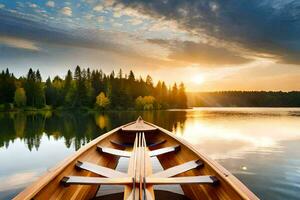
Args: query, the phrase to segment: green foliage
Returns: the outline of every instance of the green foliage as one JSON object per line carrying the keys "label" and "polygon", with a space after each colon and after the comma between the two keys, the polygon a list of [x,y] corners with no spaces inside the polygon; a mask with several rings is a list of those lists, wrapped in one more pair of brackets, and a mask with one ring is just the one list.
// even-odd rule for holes
{"label": "green foliage", "polygon": [[109,97],[108,99],[102,91],[96,98],[96,107],[97,107],[103,110],[108,108],[108,107],[110,103]]}
{"label": "green foliage", "polygon": [[[182,108],[186,107],[186,97],[183,84],[177,90],[177,86],[171,90],[168,90],[166,84],[160,81],[154,86],[152,77],[148,75],[144,81],[141,76],[138,80],[132,70],[127,74],[120,69],[116,75],[113,70],[108,76],[100,70],[83,69],[78,65],[73,74],[69,69],[64,79],[56,75],[52,80],[49,76],[45,82],[42,81],[42,77],[39,71],[29,70],[26,77],[15,78],[8,70],[4,71],[0,74],[0,103],[5,104],[16,102],[14,103],[20,107],[25,106],[23,102],[26,102],[26,108],[34,109],[39,108],[43,108],[47,105],[53,108],[61,108],[65,107],[72,108],[90,108],[96,105],[100,108],[107,109],[107,105],[97,102],[97,94],[99,98],[104,96],[99,96],[102,93],[107,95],[104,97],[109,99],[109,107],[113,109],[132,109],[135,107],[142,110],[162,109],[179,107]],[[21,96],[20,91],[16,91],[16,88],[24,88],[24,93],[27,101],[21,101]],[[135,101],[140,95],[143,99],[141,106]],[[17,94],[15,99],[15,90]]]}
{"label": "green foliage", "polygon": [[141,110],[153,110],[155,107],[155,98],[152,96],[145,96],[143,97],[139,96],[135,101],[135,105],[136,109]]}
{"label": "green foliage", "polygon": [[15,79],[14,75],[10,73],[8,69],[6,69],[6,71],[3,70],[0,75],[0,104],[5,103],[13,102],[15,89],[16,89],[15,80]]}
{"label": "green foliage", "polygon": [[14,109],[14,105],[11,103],[6,103],[4,104],[0,104],[0,111],[12,111]]}
{"label": "green foliage", "polygon": [[24,84],[25,92],[26,90],[27,101],[27,105],[30,106],[40,108],[44,107],[45,103],[45,94],[44,90],[41,76],[38,69],[37,72],[33,71],[30,67],[30,69],[27,75],[27,79]]}
{"label": "green foliage", "polygon": [[17,107],[22,107],[26,106],[26,102],[27,100],[25,90],[23,88],[19,88],[17,89],[16,89],[14,97],[14,102]]}

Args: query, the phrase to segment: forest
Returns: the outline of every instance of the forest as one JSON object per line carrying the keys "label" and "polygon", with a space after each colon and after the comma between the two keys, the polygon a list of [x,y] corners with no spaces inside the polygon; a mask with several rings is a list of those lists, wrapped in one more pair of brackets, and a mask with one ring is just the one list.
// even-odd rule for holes
{"label": "forest", "polygon": [[141,77],[137,78],[132,70],[127,75],[120,69],[116,75],[114,71],[107,75],[100,70],[81,69],[78,65],[74,72],[68,70],[64,78],[56,76],[52,79],[49,76],[44,82],[39,70],[34,71],[30,68],[26,76],[16,78],[13,73],[9,73],[9,69],[3,70],[0,75],[0,111],[5,111],[23,109],[27,110],[38,109],[78,109],[86,108],[102,110],[128,110],[132,109],[139,110],[147,110],[177,108],[187,108],[187,98],[183,82],[178,85],[175,83],[171,86],[167,86],[164,81],[158,81],[155,85],[150,75],[144,79]]}
{"label": "forest", "polygon": [[277,91],[279,92],[269,91],[222,91],[218,92],[206,92],[192,93],[188,93],[188,105],[192,107],[300,107],[300,92],[296,91],[287,92]]}

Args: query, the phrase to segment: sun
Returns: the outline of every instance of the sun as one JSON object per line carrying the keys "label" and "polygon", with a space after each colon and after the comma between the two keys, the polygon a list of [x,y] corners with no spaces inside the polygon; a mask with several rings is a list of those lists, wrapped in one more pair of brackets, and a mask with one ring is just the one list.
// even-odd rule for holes
{"label": "sun", "polygon": [[194,83],[199,85],[203,83],[204,83],[205,79],[203,76],[204,75],[199,74],[197,75],[192,78],[192,82],[194,82]]}

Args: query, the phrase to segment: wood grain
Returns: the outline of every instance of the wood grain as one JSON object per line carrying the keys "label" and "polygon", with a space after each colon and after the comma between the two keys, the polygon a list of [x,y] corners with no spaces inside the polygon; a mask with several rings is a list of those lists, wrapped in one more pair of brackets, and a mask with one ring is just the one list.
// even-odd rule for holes
{"label": "wood grain", "polygon": [[[102,183],[110,184],[109,180],[115,184],[128,184],[125,186],[124,199],[142,199],[145,195],[148,200],[154,198],[153,184],[176,184],[180,183],[185,195],[191,199],[226,200],[236,200],[240,199],[251,200],[259,199],[242,183],[230,173],[216,162],[210,159],[205,155],[200,152],[187,142],[177,137],[172,133],[162,128],[150,123],[139,120],[119,127],[95,139],[47,173],[13,199],[19,200],[40,199],[68,199],[81,200],[90,199],[94,197]],[[114,152],[128,152],[130,157],[128,169],[128,178],[125,173],[119,173],[113,170],[117,166],[119,155],[97,151],[97,146],[113,149]],[[72,185],[66,188],[60,183],[64,176],[82,176],[86,177],[90,180],[96,181],[95,185]],[[151,152],[162,152],[161,148],[165,148],[163,154],[155,153],[165,171],[152,175],[152,164],[150,158]],[[207,184],[199,184],[205,182],[210,182],[211,175],[217,178],[219,183],[217,185]],[[75,167],[78,161],[85,163],[92,163],[89,165],[85,165],[84,170],[79,170]],[[134,143],[134,147],[128,146],[121,146],[116,143],[122,144],[127,143]],[[160,143],[151,147],[146,145],[146,141],[149,143]],[[97,179],[97,177],[106,177],[111,177],[111,179]],[[180,145],[180,150],[169,150]],[[202,163],[201,167],[197,167],[198,163]],[[140,132],[137,137],[136,132]],[[199,160],[197,164],[194,160]],[[111,141],[117,141],[113,144]],[[157,141],[166,141],[161,143]],[[130,179],[134,176],[134,180]],[[170,179],[170,176],[175,177]]]}

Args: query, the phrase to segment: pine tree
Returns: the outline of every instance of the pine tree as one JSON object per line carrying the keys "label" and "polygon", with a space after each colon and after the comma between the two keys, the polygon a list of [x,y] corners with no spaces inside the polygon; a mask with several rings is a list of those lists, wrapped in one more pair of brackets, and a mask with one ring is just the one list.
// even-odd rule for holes
{"label": "pine tree", "polygon": [[135,80],[135,76],[132,70],[131,69],[128,77],[128,79],[130,82],[134,82]]}
{"label": "pine tree", "polygon": [[181,108],[187,108],[187,96],[186,96],[184,83],[181,82],[180,86],[179,84],[178,97],[178,107]]}
{"label": "pine tree", "polygon": [[172,88],[170,97],[171,97],[170,101],[171,107],[176,108],[178,107],[178,90],[177,85],[175,82]]}
{"label": "pine tree", "polygon": [[118,74],[118,78],[120,79],[124,78],[123,77],[122,69],[120,69]]}
{"label": "pine tree", "polygon": [[[61,106],[69,106],[76,107],[87,106],[92,107],[97,102],[96,94],[106,93],[106,97],[109,98],[111,107],[115,109],[126,109],[135,107],[135,99],[140,96],[148,103],[142,105],[146,105],[144,109],[155,109],[175,107],[185,108],[187,103],[184,84],[182,82],[177,89],[176,83],[168,90],[164,82],[158,81],[155,87],[151,76],[147,76],[144,81],[141,76],[137,81],[133,71],[123,77],[122,69],[120,69],[116,78],[113,70],[111,74],[107,75],[100,70],[81,69],[78,65],[74,72],[74,79],[71,71],[69,69],[64,80],[57,76],[52,80],[49,76],[44,83],[39,70],[35,71],[30,68],[26,77],[22,77],[17,79],[10,73],[8,69],[4,70],[0,73],[0,103],[10,103],[15,102],[16,105],[23,106],[25,102],[29,106],[40,108],[46,104],[54,107]],[[15,92],[16,85],[19,88],[24,88],[24,93],[26,97],[25,101],[21,101],[23,93],[19,90]]]}
{"label": "pine tree", "polygon": [[28,72],[27,77],[25,84],[25,91],[27,95],[27,105],[30,106],[35,106],[35,80],[36,80],[34,71],[30,68]]}
{"label": "pine tree", "polygon": [[36,75],[36,82],[40,82],[38,83],[42,82],[42,80],[39,70],[37,70]]}
{"label": "pine tree", "polygon": [[14,100],[14,95],[16,88],[15,79],[14,75],[9,73],[8,67],[5,72],[3,70],[2,73],[0,75],[0,103],[12,103]]}
{"label": "pine tree", "polygon": [[72,74],[72,73],[69,69],[65,78],[65,82],[64,86],[65,90],[68,90],[70,87],[73,79]]}
{"label": "pine tree", "polygon": [[168,90],[166,85],[164,81],[162,82],[161,91],[161,102],[163,110],[164,108],[168,108],[169,107],[168,98]]}

